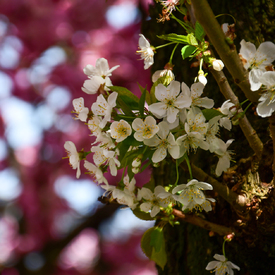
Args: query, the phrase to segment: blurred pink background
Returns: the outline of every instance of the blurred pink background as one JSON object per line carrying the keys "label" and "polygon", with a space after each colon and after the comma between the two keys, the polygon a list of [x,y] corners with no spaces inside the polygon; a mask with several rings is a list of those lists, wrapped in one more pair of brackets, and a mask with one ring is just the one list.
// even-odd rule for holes
{"label": "blurred pink background", "polygon": [[[0,0],[0,272],[4,275],[40,274],[55,275],[99,274],[118,275],[152,275],[157,274],[153,263],[149,261],[141,251],[140,240],[144,231],[152,226],[152,222],[138,220],[129,209],[122,210],[100,203],[96,200],[103,192],[100,187],[93,183],[91,177],[83,173],[78,181],[75,177],[75,172],[69,165],[64,148],[64,142],[70,140],[74,142],[79,150],[83,148],[88,152],[92,141],[86,126],[72,118],[72,99],[83,96],[86,106],[90,106],[97,96],[87,95],[81,91],[82,84],[87,78],[82,69],[88,64],[94,65],[98,58],[103,57],[107,59],[110,67],[120,65],[111,78],[114,85],[123,86],[140,96],[138,85],[150,87],[150,70],[144,71],[144,65],[136,53],[142,17],[146,18],[150,0]],[[137,184],[142,184],[140,177]]]}

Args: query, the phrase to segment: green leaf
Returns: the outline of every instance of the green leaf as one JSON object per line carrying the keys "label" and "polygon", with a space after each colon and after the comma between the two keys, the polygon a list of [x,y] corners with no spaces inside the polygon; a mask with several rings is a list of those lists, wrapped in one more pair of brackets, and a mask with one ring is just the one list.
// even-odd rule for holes
{"label": "green leaf", "polygon": [[136,208],[133,210],[133,214],[137,217],[142,220],[154,220],[154,218],[150,216],[150,213],[147,213],[142,211],[138,208]]}
{"label": "green leaf", "polygon": [[187,35],[187,38],[188,44],[195,46],[199,45],[198,44],[197,40],[196,39],[196,38],[193,33],[191,33]]}
{"label": "green leaf", "polygon": [[[156,233],[158,237],[157,239],[153,234],[153,239],[152,237],[152,233],[156,230],[156,226],[152,228],[148,229],[144,234],[141,240],[141,247],[146,256],[157,264],[163,269],[166,264],[167,260],[167,258],[165,248],[165,242],[163,234]],[[154,242],[158,239],[158,243]],[[157,246],[158,250],[156,250],[155,246]],[[153,244],[154,246],[150,245]]]}
{"label": "green leaf", "polygon": [[155,248],[155,252],[159,252],[161,250],[162,246],[162,239],[164,239],[163,232],[161,228],[159,227],[154,227],[154,229],[151,234],[150,245]]}
{"label": "green leaf", "polygon": [[206,109],[202,110],[202,112],[204,116],[208,121],[213,118],[220,115],[224,115],[219,111],[214,109]]}
{"label": "green leaf", "polygon": [[143,90],[146,89],[146,93],[145,100],[149,106],[151,103],[151,97],[149,91],[145,88],[144,88],[138,83],[141,93],[143,93]]}
{"label": "green leaf", "polygon": [[198,21],[196,21],[195,28],[195,36],[197,39],[197,40],[201,41],[202,39],[205,35],[204,29],[203,28]]}
{"label": "green leaf", "polygon": [[110,86],[109,89],[118,93],[118,97],[122,99],[130,108],[130,109],[134,110],[138,110],[138,106],[139,98],[126,88],[118,86]]}
{"label": "green leaf", "polygon": [[[117,148],[119,149],[119,154],[118,159],[121,163],[122,161],[122,160],[126,154],[130,146],[130,145],[131,144],[122,142],[118,144]],[[121,167],[123,167],[122,165]]]}
{"label": "green leaf", "polygon": [[147,92],[146,87],[143,91],[139,101],[139,111],[141,116],[143,117],[144,115],[144,107],[146,95],[146,90]]}
{"label": "green leaf", "polygon": [[161,39],[170,41],[178,43],[188,44],[188,40],[186,35],[179,35],[175,33],[171,33],[169,34],[156,36]]}
{"label": "green leaf", "polygon": [[195,46],[189,45],[184,46],[181,50],[182,58],[184,59],[190,56],[191,55],[195,52],[197,48]]}

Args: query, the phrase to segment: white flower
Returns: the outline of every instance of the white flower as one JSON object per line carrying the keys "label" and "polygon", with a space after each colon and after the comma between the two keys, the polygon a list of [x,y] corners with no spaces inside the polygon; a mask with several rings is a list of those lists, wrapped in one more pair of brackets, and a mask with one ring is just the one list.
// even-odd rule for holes
{"label": "white flower", "polygon": [[226,275],[224,274],[234,275],[234,273],[232,269],[237,269],[239,272],[240,268],[236,265],[232,263],[233,262],[227,260],[224,255],[215,254],[214,257],[217,261],[213,261],[209,262],[207,266],[206,265],[206,270],[210,270],[214,269],[214,270],[210,272],[215,272],[215,275]]}
{"label": "white flower", "polygon": [[118,94],[117,92],[114,92],[110,94],[107,100],[106,102],[106,100],[102,94],[99,95],[96,102],[92,104],[92,112],[96,115],[100,116],[104,116],[104,119],[100,122],[99,127],[103,129],[109,120],[110,122],[112,109],[116,106],[116,101]]}
{"label": "white flower", "polygon": [[117,174],[117,165],[119,168],[120,164],[120,163],[116,157],[118,154],[118,150],[114,151],[108,150],[108,148],[104,148],[104,145],[99,145],[101,146],[95,146],[91,148],[91,152],[94,152],[93,158],[94,162],[98,167],[104,164],[106,164],[108,165],[110,169],[111,175],[116,176]]}
{"label": "white flower", "polygon": [[206,142],[210,143],[209,144],[209,151],[212,153],[216,150],[218,149],[218,144],[217,140],[220,139],[215,135],[217,135],[219,130],[219,126],[218,121],[220,120],[220,116],[217,116],[209,120],[208,125],[208,127],[206,135]]}
{"label": "white flower", "polygon": [[127,138],[127,137],[131,135],[132,131],[130,124],[126,121],[121,119],[119,122],[116,121],[112,123],[110,127],[111,133],[111,137],[117,140],[116,141],[116,142],[120,142]]}
{"label": "white flower", "polygon": [[81,173],[80,168],[80,160],[78,152],[75,145],[72,141],[66,141],[64,145],[64,147],[67,152],[69,159],[70,164],[73,169],[77,169],[77,172],[76,177],[79,178]]}
{"label": "white flower", "polygon": [[155,147],[157,148],[153,155],[152,160],[155,164],[163,160],[167,155],[167,150],[174,159],[177,159],[179,156],[179,147],[175,140],[174,136],[169,130],[167,122],[163,121],[159,123],[159,131],[153,138],[144,140],[144,144],[151,147]]}
{"label": "white flower", "polygon": [[214,152],[218,155],[219,159],[215,172],[217,176],[219,176],[223,173],[221,172],[227,171],[230,166],[230,163],[232,151],[228,151],[227,149],[229,146],[234,140],[232,139],[228,140],[225,144],[221,139],[218,139],[217,142],[218,143],[217,145],[218,149]]}
{"label": "white flower", "polygon": [[96,66],[88,65],[84,68],[84,72],[90,79],[85,81],[82,89],[85,93],[90,94],[96,94],[101,85],[104,86],[104,90],[109,90],[107,87],[112,85],[111,81],[109,77],[110,76],[111,76],[113,71],[119,67],[119,65],[116,66],[110,69],[109,68],[108,61],[104,58],[98,58],[96,62]]}
{"label": "white flower", "polygon": [[154,55],[154,51],[147,39],[141,34],[139,34],[140,38],[139,39],[139,46],[140,50],[136,51],[141,55],[141,59],[144,59],[144,69],[148,69],[154,62],[154,58],[153,60]]}
{"label": "white flower", "polygon": [[208,123],[205,123],[205,119],[206,120],[203,114],[199,108],[192,108],[194,109],[190,109],[190,110],[187,114],[187,123],[189,127],[189,131],[196,132],[201,133],[199,134],[205,135],[207,131],[208,127]]}
{"label": "white flower", "polygon": [[260,102],[257,107],[256,110],[258,115],[262,117],[268,117],[272,115],[272,114],[275,110],[275,71],[270,71],[272,72],[265,72],[260,78],[261,83],[266,86],[264,87],[267,91],[263,94],[262,95],[259,100]]}
{"label": "white flower", "polygon": [[217,71],[221,71],[223,69],[224,65],[224,62],[223,64],[222,60],[215,59],[212,63],[213,69]]}
{"label": "white flower", "polygon": [[[147,201],[143,202],[140,206],[140,209],[145,212],[151,211],[150,213],[151,217],[155,217],[159,212],[161,207],[166,207],[169,205],[170,201],[168,198],[172,195],[171,194],[167,192],[166,191],[162,186],[156,186],[154,190],[154,194],[149,188],[144,187],[138,190],[138,193],[137,198],[139,202],[143,198]],[[167,196],[166,198],[166,193],[168,193]]]}
{"label": "white flower", "polygon": [[201,96],[203,92],[204,86],[202,83],[198,82],[191,85],[191,91],[189,88],[183,81],[181,86],[182,90],[182,94],[191,99],[192,105],[193,106],[197,106],[205,108],[210,109],[214,106],[214,102],[213,100],[208,98],[208,97],[201,98],[200,96]]}
{"label": "white flower", "polygon": [[180,83],[177,81],[173,81],[169,84],[170,85],[166,87],[162,84],[158,84],[155,89],[155,95],[156,97],[160,102],[149,105],[149,109],[156,117],[160,118],[167,117],[167,121],[170,123],[176,122],[175,121],[178,113],[180,109],[187,107],[190,107],[191,103],[191,98],[183,94],[179,95],[180,91]]}
{"label": "white flower", "polygon": [[233,117],[237,110],[236,109],[235,105],[231,102],[230,103],[230,99],[228,100],[226,100],[218,110],[224,115],[227,117],[221,117],[219,121],[220,126],[224,127],[225,128],[230,131],[232,127],[232,124],[230,118]]}
{"label": "white flower", "polygon": [[98,183],[99,184],[101,184],[103,182],[107,185],[108,185],[108,181],[107,180],[103,175],[103,173],[100,168],[99,168],[93,164],[89,162],[86,159],[84,162],[84,167],[89,171],[89,175],[90,173]]}
{"label": "white flower", "polygon": [[244,40],[241,41],[240,55],[242,59],[243,65],[245,69],[250,69],[249,76],[249,81],[251,86],[251,90],[254,91],[258,90],[262,84],[259,78],[260,78],[263,73],[266,69],[265,68],[271,64],[275,59],[275,44],[269,41],[261,43],[257,51],[255,45],[250,42],[247,42]]}
{"label": "white flower", "polygon": [[84,100],[81,96],[80,98],[74,99],[72,103],[74,107],[75,111],[75,112],[77,115],[75,119],[79,119],[81,121],[86,122],[88,116],[89,110],[88,108],[84,106]]}
{"label": "white flower", "polygon": [[174,199],[180,202],[183,206],[182,210],[184,210],[188,208],[191,209],[198,205],[198,206],[203,204],[206,200],[205,196],[202,190],[212,190],[213,188],[211,184],[204,182],[199,182],[198,180],[194,179],[185,184],[182,184],[177,186],[172,190],[172,194],[176,194],[178,192],[182,192],[178,195],[173,197],[175,198]]}
{"label": "white flower", "polygon": [[209,144],[205,140],[205,135],[207,131],[208,125],[205,121],[205,118],[200,110],[197,114],[192,110],[188,112],[187,117],[187,121],[185,124],[185,128],[186,134],[177,138],[177,143],[180,147],[180,155],[179,157],[183,156],[186,152],[189,152],[189,149],[195,150],[199,147],[203,149],[204,150],[208,150],[209,148]]}
{"label": "white flower", "polygon": [[143,141],[145,139],[149,139],[151,138],[158,132],[159,128],[156,124],[156,120],[151,116],[147,116],[144,121],[142,119],[138,118],[135,119],[132,124],[133,129],[137,132],[134,133],[134,138],[139,141]]}
{"label": "white flower", "polygon": [[102,133],[102,129],[99,125],[101,124],[102,120],[102,118],[98,116],[94,115],[92,118],[92,119],[89,120],[87,126],[88,124],[88,127],[92,133],[92,135],[97,136],[101,134]]}

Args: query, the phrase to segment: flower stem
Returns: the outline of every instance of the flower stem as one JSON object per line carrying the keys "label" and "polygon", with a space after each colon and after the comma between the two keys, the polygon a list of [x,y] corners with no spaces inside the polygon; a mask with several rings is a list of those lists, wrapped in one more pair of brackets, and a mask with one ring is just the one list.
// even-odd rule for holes
{"label": "flower stem", "polygon": [[172,64],[172,61],[174,53],[176,49],[179,44],[180,43],[177,43],[174,48],[171,54],[170,58],[169,63]]}
{"label": "flower stem", "polygon": [[169,42],[169,43],[157,46],[156,48],[155,46],[155,49],[159,49],[170,45],[173,44],[177,43],[175,42]]}
{"label": "flower stem", "polygon": [[227,239],[225,239],[223,243],[222,249],[224,257],[226,258],[225,249],[225,244],[227,241]]}

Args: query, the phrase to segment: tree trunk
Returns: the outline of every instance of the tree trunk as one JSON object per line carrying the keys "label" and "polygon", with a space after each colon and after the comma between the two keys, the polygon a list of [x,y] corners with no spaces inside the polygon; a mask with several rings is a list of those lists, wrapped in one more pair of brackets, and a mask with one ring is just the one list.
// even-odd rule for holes
{"label": "tree trunk", "polygon": [[[248,201],[244,211],[239,211],[235,209],[215,191],[209,191],[209,195],[217,200],[212,212],[206,213],[202,212],[197,214],[202,218],[217,224],[226,226],[233,229],[235,236],[232,241],[225,244],[226,257],[240,267],[240,271],[234,271],[238,274],[275,274],[275,194],[272,181],[273,145],[271,135],[274,124],[274,116],[269,119],[262,119],[254,114],[254,108],[249,108],[246,114],[252,126],[257,132],[264,145],[261,162],[256,156],[238,125],[233,127],[232,131],[221,131],[220,134],[223,140],[235,139],[234,155],[235,165],[225,173],[218,180],[235,192],[246,196]],[[168,224],[164,229],[166,241],[166,249],[168,260],[164,270],[158,267],[159,274],[178,274],[195,275],[210,274],[205,268],[208,262],[212,261],[214,254],[222,254],[222,248],[224,237],[207,230],[183,221],[173,227]],[[238,0],[234,1],[216,0],[209,0],[208,2],[216,16],[221,15],[217,18],[220,24],[225,23],[234,23],[233,17],[236,21],[235,29],[237,37],[234,41],[238,53],[241,40],[250,41],[257,46],[264,41],[274,41],[275,25],[275,5],[273,0]],[[142,32],[154,47],[165,43],[155,36],[158,35],[171,33],[186,34],[176,21],[172,19],[163,23],[157,23],[156,19],[161,13],[162,6],[157,4],[149,9],[151,20],[144,20]],[[184,81],[189,86],[193,83],[199,68],[190,67],[190,60],[182,60],[179,46],[173,59],[175,78],[180,82]],[[214,171],[217,160],[203,151],[198,150],[196,154],[190,154],[193,162],[208,174],[215,178]],[[154,171],[155,181],[159,183],[175,182],[176,178],[175,164],[168,161],[163,165]],[[225,100],[214,78],[209,73],[208,83],[203,94],[215,100],[215,107],[220,107]],[[169,60],[173,45],[157,50],[152,71],[161,70]],[[246,99],[237,84],[226,69],[223,70],[232,89],[238,97],[240,102]],[[185,183],[189,176],[188,172],[181,171],[179,184]],[[176,17],[183,20],[183,16],[178,12],[173,12]]]}

